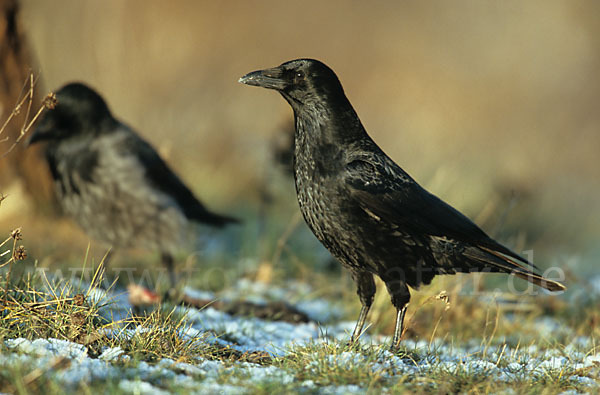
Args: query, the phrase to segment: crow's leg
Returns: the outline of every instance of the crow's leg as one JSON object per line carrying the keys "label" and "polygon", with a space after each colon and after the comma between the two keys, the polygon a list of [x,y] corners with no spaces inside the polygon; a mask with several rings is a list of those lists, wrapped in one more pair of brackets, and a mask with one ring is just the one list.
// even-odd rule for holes
{"label": "crow's leg", "polygon": [[394,353],[398,351],[404,326],[404,319],[408,304],[407,303],[404,307],[397,311],[396,323],[395,326],[394,335],[390,349]]}
{"label": "crow's leg", "polygon": [[353,271],[352,276],[357,285],[357,293],[360,299],[362,306],[361,311],[350,341],[353,343],[357,342],[361,334],[369,311],[373,302],[376,291],[376,286],[372,274],[368,272],[364,272]]}
{"label": "crow's leg", "polygon": [[391,297],[392,304],[396,307],[397,313],[394,334],[390,350],[394,352],[398,351],[404,327],[404,321],[405,315],[410,299],[410,293],[408,287],[404,281],[399,282],[398,280],[394,281],[386,282],[386,286]]}
{"label": "crow's leg", "polygon": [[177,280],[176,282],[176,277],[174,269],[174,260],[173,256],[169,253],[165,252],[161,252],[161,259],[162,263],[166,268],[168,272],[171,290],[174,290],[176,286]]}

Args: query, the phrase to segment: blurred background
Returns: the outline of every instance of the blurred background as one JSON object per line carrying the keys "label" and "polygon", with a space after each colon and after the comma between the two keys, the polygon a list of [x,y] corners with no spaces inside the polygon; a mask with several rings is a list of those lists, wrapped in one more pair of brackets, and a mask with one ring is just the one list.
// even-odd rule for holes
{"label": "blurred background", "polygon": [[[214,234],[216,260],[258,274],[263,263],[270,262],[266,276],[299,276],[313,269],[342,273],[298,218],[293,183],[283,164],[292,126],[292,110],[275,92],[244,86],[236,82],[244,73],[301,57],[318,58],[335,70],[369,134],[390,156],[424,186],[472,218],[488,232],[518,251],[534,250],[534,261],[541,267],[558,266],[566,269],[569,283],[595,273],[600,253],[600,75],[600,1],[388,1],[374,2],[354,1],[172,1],[68,0],[44,1],[22,0],[19,19],[32,54],[32,70],[41,77],[41,94],[74,80],[85,81],[103,94],[114,114],[152,142],[167,161],[211,209],[244,217],[244,228]],[[2,192],[10,197],[1,204],[0,221],[3,230],[23,225],[31,256],[49,264],[61,258],[81,262],[89,239],[69,221],[36,214],[21,182],[15,178],[3,182]],[[201,251],[210,251],[211,237],[207,238]]]}

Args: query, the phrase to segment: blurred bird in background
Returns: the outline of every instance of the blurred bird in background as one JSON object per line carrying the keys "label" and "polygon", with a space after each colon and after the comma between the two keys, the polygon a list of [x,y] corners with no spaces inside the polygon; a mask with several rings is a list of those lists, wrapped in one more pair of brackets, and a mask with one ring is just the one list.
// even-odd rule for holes
{"label": "blurred bird in background", "polygon": [[163,265],[167,268],[172,289],[177,285],[174,267],[174,256],[191,222],[217,227],[240,222],[234,218],[213,213],[206,208],[161,158],[152,146],[129,127],[113,117],[103,98],[91,88],[81,83],[69,83],[56,92],[58,102],[57,107],[45,114],[28,141],[29,145],[40,142],[46,142],[46,158],[54,181],[55,189],[64,212],[74,218],[89,236],[109,245],[114,249],[137,247],[159,251]]}
{"label": "blurred bird in background", "polygon": [[356,283],[362,307],[352,338],[353,343],[360,336],[376,291],[373,275],[379,276],[385,284],[397,311],[395,330],[391,348],[394,352],[399,348],[405,314],[410,298],[409,286],[416,289],[422,284],[429,284],[435,275],[462,272],[499,272],[510,273],[551,291],[563,291],[563,285],[534,273],[534,265],[494,240],[464,215],[424,189],[380,149],[366,132],[334,72],[319,60],[297,59],[273,68],[251,72],[240,79],[240,83],[277,90],[292,107],[295,119],[294,176],[299,204],[306,222],[316,236],[351,273]]}

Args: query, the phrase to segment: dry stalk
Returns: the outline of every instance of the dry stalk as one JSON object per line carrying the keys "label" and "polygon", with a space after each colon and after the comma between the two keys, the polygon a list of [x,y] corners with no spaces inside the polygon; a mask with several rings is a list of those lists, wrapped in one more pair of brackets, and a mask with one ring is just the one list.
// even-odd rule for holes
{"label": "dry stalk", "polygon": [[[46,109],[54,109],[57,103],[56,95],[52,92],[48,93],[42,101],[42,104],[33,117],[30,118],[34,95],[34,88],[38,81],[39,77],[34,77],[33,73],[30,73],[29,79],[24,85],[24,89],[29,85],[25,95],[21,98],[0,128],[0,136],[4,131],[13,118],[21,113],[23,107],[26,106],[25,118],[21,127],[19,135],[6,152],[4,152],[0,158],[6,157],[21,141],[37,120]],[[8,141],[8,137],[0,140],[0,142],[4,142]]]}

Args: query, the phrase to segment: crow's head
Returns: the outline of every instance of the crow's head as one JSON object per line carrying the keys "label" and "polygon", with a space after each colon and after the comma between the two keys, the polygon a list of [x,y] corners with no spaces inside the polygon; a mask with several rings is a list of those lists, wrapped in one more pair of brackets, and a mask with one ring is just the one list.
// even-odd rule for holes
{"label": "crow's head", "polygon": [[57,104],[55,108],[46,112],[42,117],[28,141],[28,145],[41,141],[56,141],[68,139],[74,137],[93,136],[104,130],[107,123],[114,120],[105,102],[99,94],[87,86],[81,83],[69,83],[56,92]]}
{"label": "crow's head", "polygon": [[258,86],[279,91],[282,95],[295,109],[312,103],[325,101],[330,102],[345,98],[342,86],[334,72],[327,66],[318,60],[310,59],[298,59],[286,62],[277,67],[251,72],[239,79],[241,83],[254,86]]}

